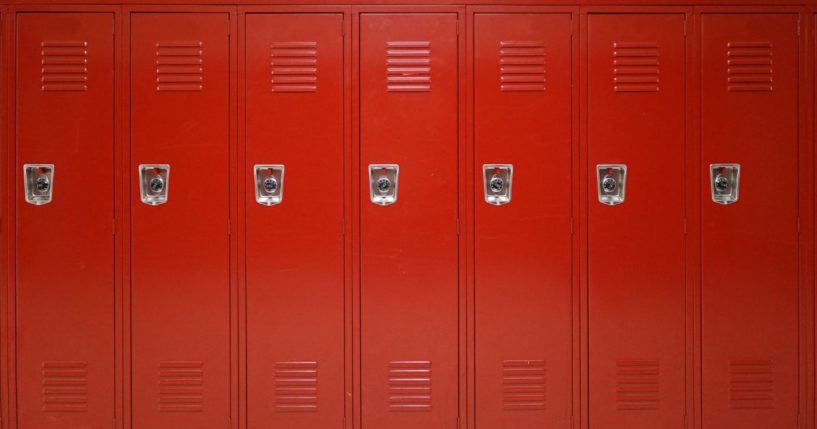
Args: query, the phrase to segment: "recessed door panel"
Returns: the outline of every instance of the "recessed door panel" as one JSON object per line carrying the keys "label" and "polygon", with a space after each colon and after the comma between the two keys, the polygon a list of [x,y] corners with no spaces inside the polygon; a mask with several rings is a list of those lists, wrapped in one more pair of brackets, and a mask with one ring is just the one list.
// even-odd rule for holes
{"label": "recessed door panel", "polygon": [[114,417],[114,179],[114,66],[113,15],[106,13],[74,13],[44,14],[35,13],[17,15],[17,70],[16,131],[17,281],[16,287],[17,341],[17,403],[19,427],[44,429],[74,427],[108,429]]}
{"label": "recessed door panel", "polygon": [[131,195],[133,424],[136,429],[225,428],[230,416],[230,299],[228,218],[229,214],[229,74],[228,15],[218,13],[161,13],[131,15]]}
{"label": "recessed door panel", "polygon": [[[250,428],[282,427],[307,429],[340,426],[344,416],[344,252],[343,244],[344,172],[343,164],[344,94],[343,16],[338,14],[259,14],[247,16],[246,37],[246,139],[247,293],[247,332],[248,424]],[[256,199],[258,185],[263,193],[277,186],[278,199],[268,205]]]}
{"label": "recessed door panel", "polygon": [[[702,284],[703,422],[705,428],[744,429],[796,427],[798,408],[798,45],[797,14],[705,14],[702,18],[702,183],[706,184],[701,191],[702,219]],[[711,194],[726,184],[736,190],[737,200],[730,204],[717,203]],[[724,168],[724,164],[739,166],[739,176]]]}
{"label": "recessed door panel", "polygon": [[[516,427],[567,427],[571,422],[571,289],[571,16],[567,14],[477,14],[475,18],[475,177],[475,227],[476,409],[476,427],[481,428]],[[508,189],[505,203],[497,204],[489,197],[498,187]],[[512,167],[504,177],[501,165]]]}
{"label": "recessed door panel", "polygon": [[378,429],[449,428],[456,426],[458,405],[458,110],[458,74],[457,15],[452,13],[422,14],[362,14],[360,20],[360,129],[361,291],[362,427]]}
{"label": "recessed door panel", "polygon": [[684,137],[685,133],[684,73],[685,67],[684,14],[625,15],[591,15],[588,19],[588,163],[587,167],[589,272],[589,377],[590,425],[594,428],[654,429],[681,426],[685,413],[685,239],[684,235],[685,199]]}

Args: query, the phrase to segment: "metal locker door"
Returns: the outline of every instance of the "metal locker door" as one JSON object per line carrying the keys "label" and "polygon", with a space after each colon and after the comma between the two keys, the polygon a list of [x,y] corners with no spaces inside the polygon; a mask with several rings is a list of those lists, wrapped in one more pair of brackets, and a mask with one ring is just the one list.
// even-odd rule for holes
{"label": "metal locker door", "polygon": [[566,427],[570,426],[572,373],[571,272],[571,14],[475,14],[475,93],[475,245],[476,425],[480,428],[519,427]]}
{"label": "metal locker door", "polygon": [[230,416],[230,286],[228,221],[229,217],[229,70],[228,15],[219,13],[136,13],[131,16],[131,83],[132,137],[131,194],[133,425],[135,429],[224,428]]}
{"label": "metal locker door", "polygon": [[[705,428],[793,428],[798,426],[798,180],[798,14],[704,14],[702,18],[702,184],[702,316],[703,423]],[[724,200],[719,194],[725,185],[735,191]]]}
{"label": "metal locker door", "polygon": [[308,429],[340,426],[344,416],[344,245],[343,230],[344,208],[344,73],[343,14],[249,14],[246,19],[246,170],[247,339],[248,425],[250,429],[275,427]]}
{"label": "metal locker door", "polygon": [[16,312],[17,316],[17,390],[18,426],[28,428],[109,428],[114,418],[114,235],[114,65],[113,16],[109,13],[25,13],[17,16],[16,122],[17,238]]}
{"label": "metal locker door", "polygon": [[685,43],[683,14],[591,15],[588,19],[588,223],[589,389],[590,425],[594,428],[649,429],[679,427],[685,416],[685,138]]}
{"label": "metal locker door", "polygon": [[456,424],[458,412],[458,85],[457,15],[453,13],[382,14],[367,13],[360,17],[360,44],[361,250],[361,291],[362,427],[371,429],[452,428]]}

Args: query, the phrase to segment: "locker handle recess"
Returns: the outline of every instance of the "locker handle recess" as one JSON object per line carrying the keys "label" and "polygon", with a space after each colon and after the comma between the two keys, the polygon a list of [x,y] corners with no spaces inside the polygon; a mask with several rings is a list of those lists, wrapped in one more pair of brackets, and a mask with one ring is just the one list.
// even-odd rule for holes
{"label": "locker handle recess", "polygon": [[513,164],[483,164],[483,171],[484,193],[485,202],[491,205],[504,205],[511,202],[512,190]]}
{"label": "locker handle recess", "polygon": [[139,164],[139,170],[140,192],[141,200],[144,204],[154,206],[166,203],[168,199],[170,164]]}
{"label": "locker handle recess", "polygon": [[740,164],[733,163],[731,164],[710,164],[710,171],[711,191],[712,201],[717,204],[726,205],[732,204],[737,202],[739,197],[740,173],[741,168]]}
{"label": "locker handle recess", "polygon": [[283,192],[285,167],[281,164],[256,164],[254,168],[256,202],[261,205],[268,206],[276,205],[281,203],[283,199]]}
{"label": "locker handle recess", "polygon": [[399,165],[395,164],[369,164],[370,201],[374,204],[384,206],[394,204],[397,200]]}
{"label": "locker handle recess", "polygon": [[613,206],[621,204],[625,201],[627,166],[623,164],[599,164],[596,168],[597,173],[598,193],[598,199],[601,204]]}
{"label": "locker handle recess", "polygon": [[52,201],[54,173],[54,164],[25,164],[23,168],[24,177],[25,199],[26,202],[33,205],[45,205]]}

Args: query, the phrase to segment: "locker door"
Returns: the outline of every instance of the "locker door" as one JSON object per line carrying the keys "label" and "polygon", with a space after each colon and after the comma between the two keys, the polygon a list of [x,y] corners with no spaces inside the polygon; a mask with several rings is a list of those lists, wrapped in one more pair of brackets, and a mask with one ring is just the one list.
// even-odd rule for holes
{"label": "locker door", "polygon": [[[247,218],[247,336],[248,418],[249,428],[300,428],[339,427],[344,417],[344,293],[343,187],[344,95],[343,15],[339,14],[260,14],[247,16],[247,78],[246,82],[247,114],[246,214]],[[282,165],[284,174],[279,204],[264,205],[256,200],[256,188],[269,178],[269,168],[255,172],[255,165]]]}
{"label": "locker door", "polygon": [[[476,157],[475,194],[476,346],[476,420],[478,428],[519,427],[569,427],[571,411],[571,84],[571,16],[567,14],[477,14],[475,18],[475,150]],[[489,184],[497,171],[488,164],[508,164],[513,167],[510,179],[510,201],[501,205],[486,201],[485,182]]]}
{"label": "locker door", "polygon": [[[684,417],[685,369],[685,240],[684,97],[685,65],[684,16],[680,14],[644,14],[640,15],[591,15],[588,24],[588,134],[589,356],[590,425],[594,428],[668,428],[681,426]],[[615,205],[602,204],[599,197],[599,179],[604,180],[603,195],[610,204],[616,204],[615,196],[623,196],[623,202]],[[626,164],[626,174],[618,168]]]}
{"label": "locker door", "polygon": [[[458,239],[457,235],[458,167],[458,84],[457,15],[450,13],[423,14],[363,14],[360,21],[361,111],[361,292],[362,426],[371,429],[450,428],[456,424],[458,404]],[[397,200],[391,205],[380,205],[370,202],[369,164],[394,164],[400,167],[395,171],[386,167],[374,169],[375,189],[397,190]],[[385,183],[382,179],[390,180],[390,186],[376,187]]]}
{"label": "locker door", "polygon": [[[703,415],[705,428],[793,428],[797,426],[798,396],[798,43],[796,14],[707,14],[702,17],[702,183],[706,185],[701,196],[703,231],[702,243]],[[710,189],[710,164],[740,164],[737,203],[717,205],[712,199]]]}
{"label": "locker door", "polygon": [[[131,18],[132,200],[132,239],[133,420],[135,429],[224,428],[229,419],[230,381],[229,241],[228,232],[229,197],[229,79],[228,16],[223,13],[134,14]],[[142,202],[138,167],[144,164],[167,164],[170,172],[166,177],[160,168],[146,168],[143,174],[149,186],[158,177],[164,178],[168,198],[164,204],[150,205]]]}
{"label": "locker door", "polygon": [[[18,14],[16,123],[17,179],[17,384],[19,428],[109,428],[114,417],[114,238],[113,233],[114,205],[114,75],[113,15],[106,13],[76,13],[42,14]],[[25,171],[29,171],[31,198],[27,198]],[[42,166],[26,168],[30,163]]]}

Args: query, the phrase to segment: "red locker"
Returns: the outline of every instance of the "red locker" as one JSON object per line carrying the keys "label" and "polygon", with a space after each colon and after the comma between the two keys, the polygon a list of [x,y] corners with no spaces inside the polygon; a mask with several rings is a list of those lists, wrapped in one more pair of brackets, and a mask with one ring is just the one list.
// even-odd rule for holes
{"label": "red locker", "polygon": [[[571,14],[477,14],[474,19],[475,127],[475,260],[476,428],[520,427],[569,427],[571,412],[572,361],[571,284]],[[505,164],[513,169],[502,185],[509,191],[509,199],[493,202],[490,181]]]}
{"label": "red locker", "polygon": [[17,15],[17,98],[16,103],[17,191],[17,277],[16,281],[17,345],[17,406],[19,427],[41,429],[74,427],[108,429],[114,417],[114,271],[115,256],[113,231],[114,165],[114,75],[113,15],[108,13],[32,13]]}
{"label": "red locker", "polygon": [[360,17],[360,65],[361,291],[362,427],[372,429],[454,428],[457,422],[458,408],[458,75],[457,15],[452,13],[380,14],[366,13]]}
{"label": "red locker", "polygon": [[[797,14],[705,14],[702,18],[702,184],[702,281],[703,422],[705,428],[795,428],[798,424],[798,19]],[[731,204],[717,204],[712,197],[712,178],[724,172],[710,173],[710,164],[740,164],[740,175],[736,187],[737,201]]]}
{"label": "red locker", "polygon": [[131,16],[131,217],[133,428],[138,429],[225,428],[230,418],[230,324],[229,231],[229,68],[228,15],[219,13],[136,13]]}
{"label": "red locker", "polygon": [[684,14],[592,15],[588,17],[588,111],[588,203],[589,421],[592,428],[647,429],[681,427],[685,414],[685,150],[685,104],[684,99],[685,65]]}
{"label": "red locker", "polygon": [[[251,14],[246,17],[246,160],[247,332],[248,424],[250,429],[276,427],[296,429],[340,427],[344,417],[344,120],[344,51],[341,14]],[[270,182],[269,170],[284,173]],[[267,191],[273,194],[273,200],[264,200]]]}

